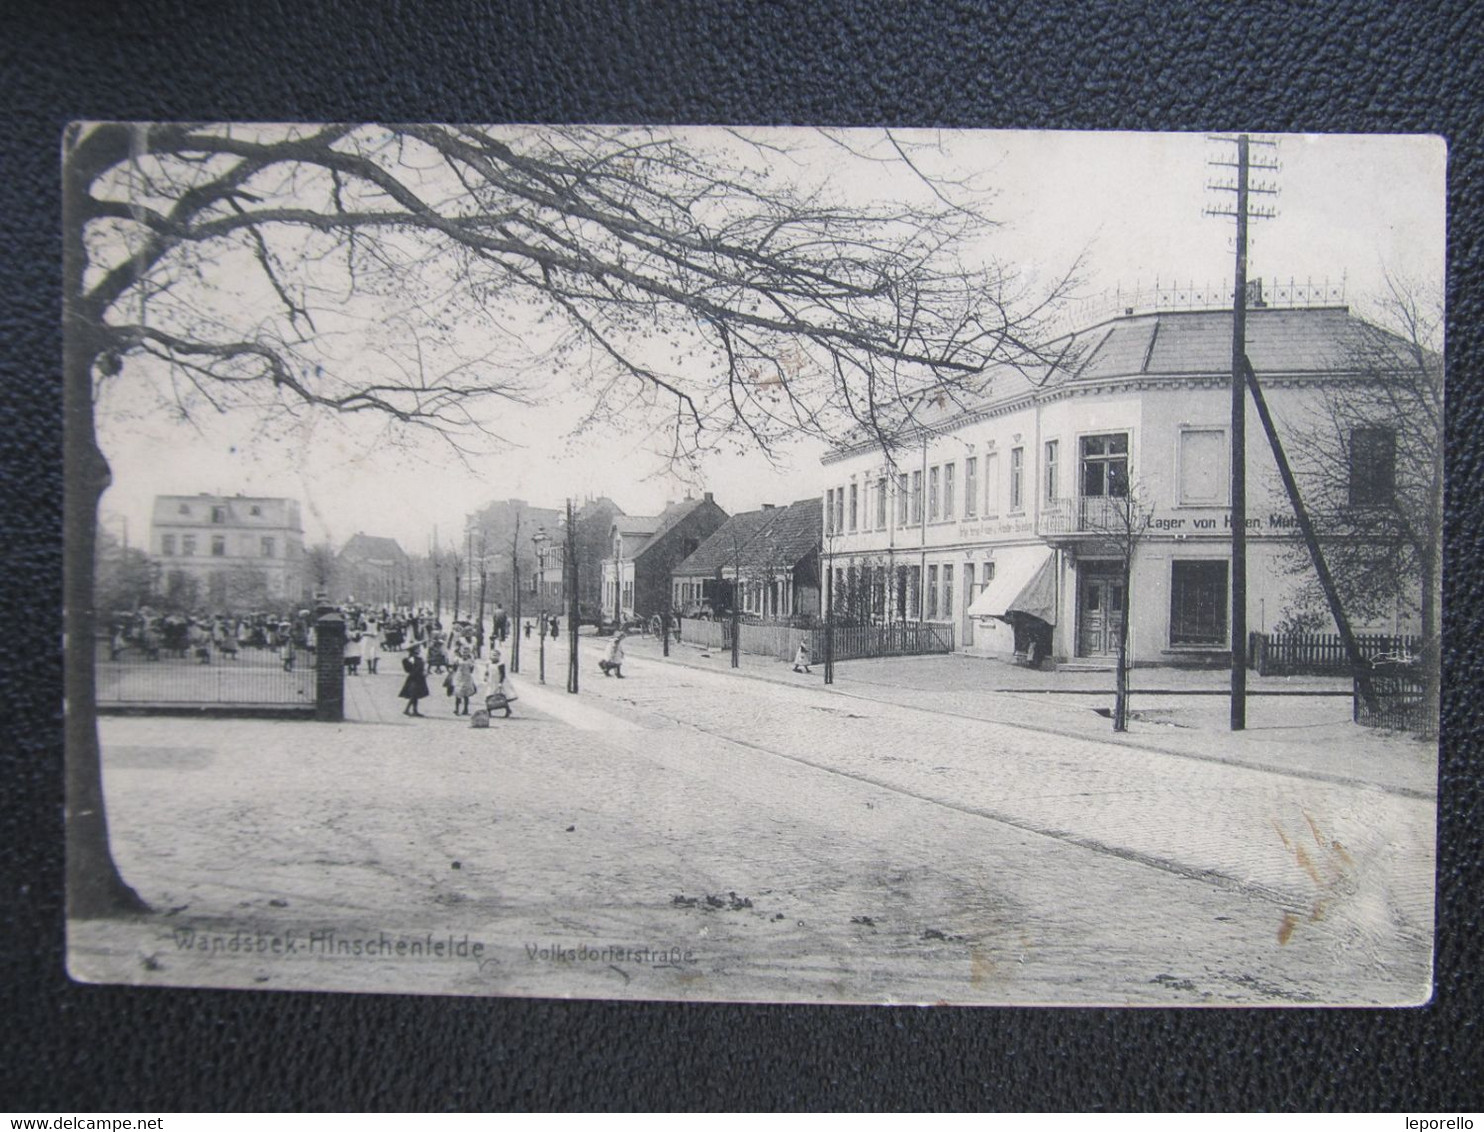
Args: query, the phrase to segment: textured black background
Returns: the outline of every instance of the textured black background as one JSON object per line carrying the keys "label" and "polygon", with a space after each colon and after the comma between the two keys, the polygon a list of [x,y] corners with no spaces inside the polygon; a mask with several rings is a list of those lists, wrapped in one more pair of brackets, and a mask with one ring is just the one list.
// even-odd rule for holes
{"label": "textured black background", "polygon": [[[1477,764],[1480,501],[1477,494],[1480,277],[1481,6],[1477,4],[1004,4],[799,3],[433,5],[281,2],[236,7],[202,3],[10,4],[0,17],[6,128],[0,210],[5,272],[0,437],[4,481],[3,696],[4,865],[0,955],[0,1109],[84,1110],[712,1106],[838,1107],[1416,1109],[1479,1108],[1484,1067],[1479,1030],[1481,823]],[[62,124],[79,117],[650,122],[1443,133],[1450,143],[1448,674],[1442,783],[1436,1000],[1426,1009],[1395,1011],[1103,1011],[679,1006],[93,988],[69,984],[62,970],[60,681],[60,456],[58,156]]]}

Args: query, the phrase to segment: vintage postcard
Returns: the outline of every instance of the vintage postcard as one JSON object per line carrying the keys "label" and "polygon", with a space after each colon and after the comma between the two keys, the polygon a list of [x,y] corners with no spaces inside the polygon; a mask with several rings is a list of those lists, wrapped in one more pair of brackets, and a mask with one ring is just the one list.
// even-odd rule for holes
{"label": "vintage postcard", "polygon": [[152,986],[749,1002],[1152,1005],[1417,1005],[1432,995],[1441,572],[1445,147],[1440,138],[712,128],[80,122],[64,138],[65,232],[68,965],[76,980]]}

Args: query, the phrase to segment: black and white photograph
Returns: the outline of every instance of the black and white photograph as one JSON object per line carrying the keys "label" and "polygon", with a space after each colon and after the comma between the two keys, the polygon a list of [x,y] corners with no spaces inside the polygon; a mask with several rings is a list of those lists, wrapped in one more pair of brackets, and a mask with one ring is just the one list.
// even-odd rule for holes
{"label": "black and white photograph", "polygon": [[63,139],[67,969],[75,981],[139,986],[704,1002],[1184,1007],[1423,1006],[1433,994],[1442,592],[1446,143],[1436,136],[613,126],[76,121]]}

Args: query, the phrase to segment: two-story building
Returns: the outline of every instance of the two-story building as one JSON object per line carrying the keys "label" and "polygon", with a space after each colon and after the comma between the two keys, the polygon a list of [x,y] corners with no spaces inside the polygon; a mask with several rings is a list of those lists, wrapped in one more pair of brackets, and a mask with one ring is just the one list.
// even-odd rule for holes
{"label": "two-story building", "polygon": [[616,516],[611,524],[608,554],[602,565],[602,600],[605,619],[621,619],[633,616],[645,618],[668,610],[673,570],[699,548],[700,544],[726,522],[728,514],[715,503],[712,492],[705,492],[701,499],[689,498],[669,504],[658,516]]}
{"label": "two-story building", "polygon": [[541,527],[533,537],[536,547],[535,599],[539,609],[565,611],[570,603],[573,572],[570,568],[569,555],[575,554],[577,568],[575,572],[580,615],[584,618],[597,615],[602,592],[602,564],[609,555],[614,521],[626,513],[609,497],[588,498],[574,510],[575,531],[569,541],[564,512],[552,528]]}
{"label": "two-story building", "polygon": [[[1116,655],[1123,602],[1123,547],[1132,545],[1129,591],[1129,656],[1138,664],[1210,661],[1229,651],[1231,533],[1230,460],[1232,315],[1228,309],[1127,313],[1067,335],[1046,352],[1055,361],[1034,371],[1004,367],[984,374],[969,395],[928,391],[907,407],[906,442],[889,456],[865,438],[841,446],[823,460],[837,482],[823,493],[825,564],[838,616],[863,620],[904,619],[952,624],[959,647],[1001,655],[1033,653],[1096,660]],[[1341,306],[1249,310],[1246,348],[1281,433],[1293,441],[1338,387],[1375,378],[1356,369],[1356,342],[1376,332]],[[1297,526],[1266,437],[1249,402],[1246,433],[1248,566],[1247,621],[1251,631],[1271,627],[1286,615],[1303,573],[1294,567]],[[1355,444],[1351,460],[1395,459],[1388,446]],[[1350,474],[1385,480],[1387,469],[1352,469]]]}
{"label": "two-story building", "polygon": [[189,580],[196,600],[217,610],[241,613],[281,603],[296,603],[303,599],[303,533],[299,502],[291,499],[197,494],[156,496],[151,519],[150,553],[162,572],[161,584],[168,592],[174,581]]}

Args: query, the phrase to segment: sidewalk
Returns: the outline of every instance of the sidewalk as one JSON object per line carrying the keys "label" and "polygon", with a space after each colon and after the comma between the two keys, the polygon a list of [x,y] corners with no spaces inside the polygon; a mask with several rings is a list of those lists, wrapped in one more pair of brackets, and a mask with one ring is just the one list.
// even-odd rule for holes
{"label": "sidewalk", "polygon": [[[1229,731],[1229,674],[1226,670],[1141,668],[1130,673],[1132,717],[1126,734],[1112,732],[1113,672],[1076,671],[1041,672],[993,659],[960,654],[838,662],[833,686],[823,685],[823,663],[812,664],[812,675],[794,674],[791,664],[769,657],[741,654],[737,670],[730,669],[730,652],[673,642],[668,660],[662,658],[660,641],[636,636],[625,643],[631,657],[734,674],[740,678],[766,681],[1038,731],[1345,784],[1361,784],[1412,797],[1437,798],[1437,745],[1405,735],[1360,727],[1353,723],[1349,696],[1252,696],[1248,703],[1246,732]],[[1322,677],[1263,677],[1249,674],[1248,692],[1349,692],[1348,680]],[[1214,693],[1195,696],[1139,692],[1140,687]]]}

